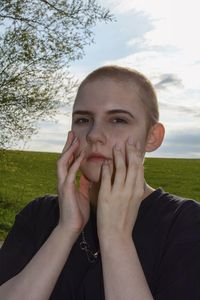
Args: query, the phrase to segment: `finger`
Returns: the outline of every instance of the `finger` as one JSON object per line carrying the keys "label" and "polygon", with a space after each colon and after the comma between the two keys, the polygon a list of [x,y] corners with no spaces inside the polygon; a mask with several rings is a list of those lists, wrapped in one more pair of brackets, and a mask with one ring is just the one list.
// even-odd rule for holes
{"label": "finger", "polygon": [[67,140],[63,148],[62,153],[66,151],[72,143],[74,139],[74,135],[73,131],[69,131],[68,133]]}
{"label": "finger", "polygon": [[141,199],[144,193],[144,167],[142,163],[141,165],[139,165],[138,171],[136,179],[136,197],[140,198]]}
{"label": "finger", "polygon": [[119,145],[115,145],[114,149],[113,150],[114,157],[115,173],[114,179],[113,188],[117,188],[123,186],[125,181],[126,173],[126,168],[125,161],[122,154],[121,149]]}
{"label": "finger", "polygon": [[111,176],[109,164],[107,160],[105,160],[102,165],[101,174],[101,183],[99,191],[99,197],[100,197],[106,194],[106,195],[110,192],[111,188]]}
{"label": "finger", "polygon": [[72,144],[73,143],[78,139],[76,138],[75,137],[73,131],[69,131],[68,134],[67,140],[61,153],[60,158],[64,155],[62,154],[65,153],[69,148]]}
{"label": "finger", "polygon": [[65,180],[67,185],[70,185],[75,183],[76,176],[77,172],[79,169],[81,163],[85,156],[85,151],[82,151],[80,154],[73,163],[68,171],[68,172],[67,176]]}
{"label": "finger", "polygon": [[113,164],[111,160],[107,160],[106,162],[108,163],[109,170],[111,178],[111,185],[112,183],[112,175],[114,171]]}
{"label": "finger", "polygon": [[144,171],[143,159],[141,149],[141,145],[138,140],[138,142],[136,144],[137,154],[139,158],[140,162],[138,170],[138,172],[136,180],[136,184],[138,193],[138,197],[142,198],[141,197],[143,196],[145,188]]}
{"label": "finger", "polygon": [[78,149],[79,144],[78,139],[73,143],[72,143],[70,147],[62,153],[61,157],[58,159],[57,164],[57,172],[58,180],[62,183],[68,172],[68,170],[70,166],[72,163],[74,156],[75,151]]}
{"label": "finger", "polygon": [[141,165],[142,167],[142,157],[136,146],[131,142],[128,140],[126,144],[126,149],[127,165],[128,163],[127,170],[127,174],[125,183],[126,187],[130,187],[134,188],[136,184],[136,179],[138,175],[138,171],[140,167]]}

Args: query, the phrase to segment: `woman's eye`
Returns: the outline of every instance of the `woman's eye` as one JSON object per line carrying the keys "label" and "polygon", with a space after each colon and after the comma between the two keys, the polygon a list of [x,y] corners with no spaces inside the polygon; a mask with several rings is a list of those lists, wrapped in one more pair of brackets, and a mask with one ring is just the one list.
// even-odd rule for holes
{"label": "woman's eye", "polygon": [[89,122],[89,119],[85,118],[79,118],[75,120],[74,123],[77,124],[84,124]]}
{"label": "woman's eye", "polygon": [[122,118],[116,118],[112,120],[113,123],[120,124],[127,124],[128,123],[127,120],[126,120]]}

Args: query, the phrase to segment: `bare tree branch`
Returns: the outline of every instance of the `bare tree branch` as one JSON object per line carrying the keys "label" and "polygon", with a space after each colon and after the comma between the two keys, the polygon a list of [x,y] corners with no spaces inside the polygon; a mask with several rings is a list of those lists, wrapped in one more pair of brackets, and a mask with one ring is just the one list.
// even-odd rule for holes
{"label": "bare tree branch", "polygon": [[35,131],[37,121],[42,118],[53,115],[64,96],[69,101],[67,97],[72,94],[76,84],[69,75],[68,68],[72,61],[80,59],[84,54],[84,47],[93,42],[93,28],[96,23],[102,21],[107,22],[112,20],[112,16],[109,11],[101,7],[96,0],[91,0],[87,1],[81,0],[71,0],[67,1],[59,0],[53,2],[50,0],[19,0],[17,1],[9,0],[0,1],[0,68],[0,148],[7,147],[10,141],[24,139]]}

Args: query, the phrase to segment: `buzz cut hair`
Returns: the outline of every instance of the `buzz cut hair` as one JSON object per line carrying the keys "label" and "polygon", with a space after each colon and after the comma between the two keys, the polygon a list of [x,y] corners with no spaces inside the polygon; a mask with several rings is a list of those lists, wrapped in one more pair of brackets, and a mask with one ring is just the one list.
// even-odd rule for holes
{"label": "buzz cut hair", "polygon": [[77,95],[83,87],[87,84],[94,81],[99,80],[110,79],[120,83],[127,83],[134,87],[136,90],[137,95],[142,102],[146,113],[147,121],[147,127],[149,128],[155,124],[159,122],[159,112],[157,96],[154,88],[152,84],[149,79],[145,77],[142,73],[139,72],[134,69],[123,67],[115,65],[107,65],[109,66],[104,66],[97,69],[92,72],[88,75],[86,77],[81,83],[78,89]]}

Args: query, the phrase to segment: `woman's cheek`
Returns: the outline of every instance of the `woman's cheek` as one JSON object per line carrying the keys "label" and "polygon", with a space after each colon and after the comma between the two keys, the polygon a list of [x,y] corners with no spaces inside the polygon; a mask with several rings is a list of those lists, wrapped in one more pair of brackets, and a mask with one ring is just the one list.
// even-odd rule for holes
{"label": "woman's cheek", "polygon": [[87,145],[85,141],[84,139],[83,141],[83,139],[79,137],[79,146],[77,150],[77,152],[78,156],[81,152],[81,151],[85,150],[86,156],[88,154],[87,151],[88,153],[87,149]]}

